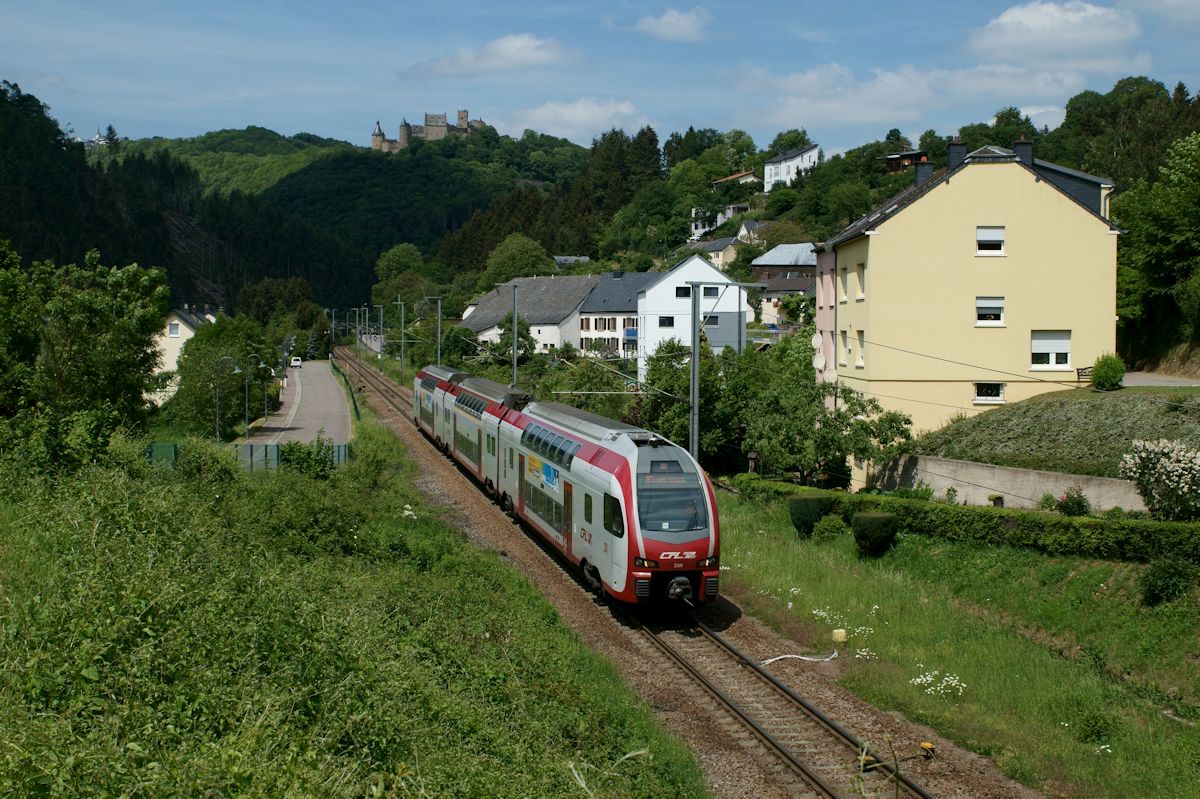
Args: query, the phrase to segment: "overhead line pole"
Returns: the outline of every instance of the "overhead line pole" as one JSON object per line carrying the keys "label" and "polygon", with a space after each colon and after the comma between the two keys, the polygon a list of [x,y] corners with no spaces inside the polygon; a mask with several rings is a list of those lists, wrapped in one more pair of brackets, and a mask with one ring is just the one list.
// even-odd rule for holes
{"label": "overhead line pole", "polygon": [[517,387],[518,375],[518,333],[519,327],[517,311],[517,294],[518,286],[514,279],[512,286],[512,380],[511,387],[515,389]]}

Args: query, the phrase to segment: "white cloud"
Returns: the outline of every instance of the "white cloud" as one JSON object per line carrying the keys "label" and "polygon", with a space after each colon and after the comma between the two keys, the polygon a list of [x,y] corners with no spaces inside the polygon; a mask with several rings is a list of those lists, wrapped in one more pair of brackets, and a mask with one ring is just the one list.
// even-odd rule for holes
{"label": "white cloud", "polygon": [[581,98],[570,102],[550,101],[536,107],[516,111],[507,118],[496,123],[498,130],[518,137],[526,129],[561,137],[583,144],[589,144],[593,138],[612,128],[621,128],[630,133],[649,123],[646,117],[638,112],[633,103],[628,100]]}
{"label": "white cloud", "polygon": [[982,65],[961,70],[921,69],[908,64],[895,70],[877,69],[860,79],[845,65],[830,63],[797,73],[776,75],[764,70],[751,70],[743,75],[740,89],[745,93],[767,89],[764,96],[774,98],[763,112],[769,122],[785,127],[808,126],[819,123],[825,126],[872,124],[891,126],[920,124],[933,111],[977,105],[981,100],[998,106],[1032,101],[1059,102],[1086,87],[1086,75],[1070,70],[1037,71],[1011,65]]}
{"label": "white cloud", "polygon": [[1059,127],[1065,118],[1065,107],[1050,105],[1034,106],[1020,108],[1021,113],[1028,116],[1033,124],[1040,129],[1044,126],[1053,129]]}
{"label": "white cloud", "polygon": [[405,70],[400,74],[418,77],[445,77],[468,76],[566,64],[572,60],[572,55],[555,40],[542,38],[526,33],[507,35],[491,41],[476,49],[461,49],[450,55],[414,65]]}
{"label": "white cloud", "polygon": [[660,17],[647,16],[640,19],[635,26],[635,30],[668,41],[698,41],[704,38],[705,29],[713,16],[703,7],[696,7],[688,11],[681,11],[671,8],[667,9]]}
{"label": "white cloud", "polygon": [[1010,7],[983,27],[972,32],[968,40],[969,48],[991,60],[1002,63],[1039,67],[1057,66],[1092,72],[1116,73],[1126,71],[1138,61],[1128,56],[1128,47],[1142,33],[1136,16],[1130,12],[1074,0],[1063,3],[1035,1]]}

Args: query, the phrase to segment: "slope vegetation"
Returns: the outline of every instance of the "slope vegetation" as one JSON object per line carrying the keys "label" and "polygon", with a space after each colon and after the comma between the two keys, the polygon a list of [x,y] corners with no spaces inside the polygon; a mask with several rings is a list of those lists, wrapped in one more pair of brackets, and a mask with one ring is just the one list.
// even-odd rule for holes
{"label": "slope vegetation", "polygon": [[1200,391],[1193,389],[1125,389],[1110,394],[1080,390],[1054,393],[1007,405],[977,416],[956,420],[939,430],[924,435],[915,442],[916,453],[1009,466],[1116,478],[1121,455],[1129,451],[1132,440],[1166,438],[1200,446]]}

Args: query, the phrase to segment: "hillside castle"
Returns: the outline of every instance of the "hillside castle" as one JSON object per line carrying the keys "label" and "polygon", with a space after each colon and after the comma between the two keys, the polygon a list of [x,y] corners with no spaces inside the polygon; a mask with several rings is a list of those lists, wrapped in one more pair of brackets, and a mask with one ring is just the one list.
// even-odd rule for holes
{"label": "hillside castle", "polygon": [[465,136],[475,133],[486,124],[481,120],[469,120],[467,110],[458,110],[457,115],[457,124],[452,126],[448,124],[447,115],[426,113],[424,125],[413,125],[403,120],[400,126],[397,140],[387,139],[378,122],[371,138],[371,149],[386,153],[395,152],[408,147],[411,142],[417,140],[433,141],[443,139],[450,135]]}

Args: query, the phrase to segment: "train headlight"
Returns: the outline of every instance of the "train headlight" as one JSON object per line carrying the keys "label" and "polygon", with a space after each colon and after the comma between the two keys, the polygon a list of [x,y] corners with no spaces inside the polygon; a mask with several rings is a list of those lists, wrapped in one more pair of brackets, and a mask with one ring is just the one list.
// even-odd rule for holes
{"label": "train headlight", "polygon": [[655,569],[659,567],[658,561],[635,557],[634,560],[634,566],[640,568]]}
{"label": "train headlight", "polygon": [[697,567],[702,569],[709,568],[718,568],[718,557],[713,557],[706,558],[697,562]]}

